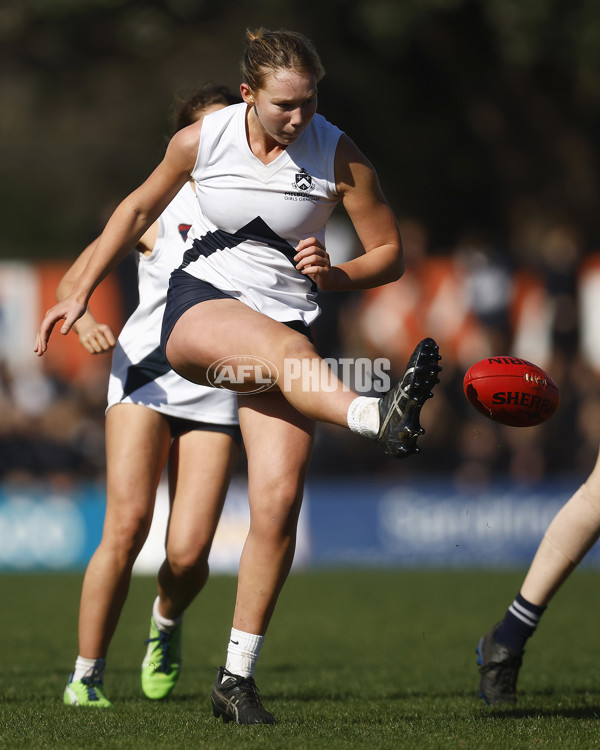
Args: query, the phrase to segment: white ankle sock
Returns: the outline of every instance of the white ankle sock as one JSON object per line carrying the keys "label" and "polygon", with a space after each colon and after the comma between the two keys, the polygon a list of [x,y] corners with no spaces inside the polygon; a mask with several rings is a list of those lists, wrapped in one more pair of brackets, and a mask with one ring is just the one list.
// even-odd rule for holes
{"label": "white ankle sock", "polygon": [[[227,651],[226,669],[233,674],[245,677],[253,677],[256,663],[264,640],[264,636],[251,634],[232,628]],[[224,679],[229,679],[225,674]]]}
{"label": "white ankle sock", "polygon": [[105,665],[105,661],[103,658],[93,659],[84,658],[78,655],[77,657],[73,674],[73,681],[77,681],[86,676],[91,676],[95,668],[97,670],[96,675],[99,681],[103,681]]}
{"label": "white ankle sock", "polygon": [[373,438],[377,436],[379,429],[379,399],[371,397],[357,396],[351,403],[348,410],[347,421],[350,430],[368,438]]}
{"label": "white ankle sock", "polygon": [[169,619],[160,614],[159,607],[159,597],[157,596],[154,602],[152,614],[155,623],[158,629],[168,633],[172,631],[180,623],[182,616],[174,620]]}

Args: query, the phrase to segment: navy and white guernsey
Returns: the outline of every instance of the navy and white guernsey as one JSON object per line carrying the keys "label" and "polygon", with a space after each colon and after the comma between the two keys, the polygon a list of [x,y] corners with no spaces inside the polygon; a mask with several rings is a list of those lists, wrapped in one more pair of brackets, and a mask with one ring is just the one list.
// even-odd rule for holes
{"label": "navy and white guernsey", "polygon": [[321,312],[317,302],[317,288],[310,278],[295,269],[295,248],[300,240],[312,236],[324,241],[325,225],[340,197],[336,191],[334,165],[336,149],[342,132],[317,113],[295,142],[290,145],[272,162],[265,166],[251,151],[247,141],[245,119],[247,106],[242,102],[204,117],[197,160],[192,175],[196,185],[197,198],[190,238],[194,244],[186,251],[181,268],[279,322],[300,321],[309,326]]}
{"label": "navy and white guernsey", "polygon": [[181,262],[185,249],[189,245],[187,238],[193,215],[195,200],[194,188],[187,182],[158,220],[158,234],[154,248],[149,257],[137,252],[138,272],[139,304],[123,327],[114,351],[108,389],[108,408],[117,403],[133,403],[140,404],[167,415],[202,422],[224,425],[238,424],[237,395],[227,391],[197,385],[182,378],[172,370],[160,350],[160,334],[170,274]]}

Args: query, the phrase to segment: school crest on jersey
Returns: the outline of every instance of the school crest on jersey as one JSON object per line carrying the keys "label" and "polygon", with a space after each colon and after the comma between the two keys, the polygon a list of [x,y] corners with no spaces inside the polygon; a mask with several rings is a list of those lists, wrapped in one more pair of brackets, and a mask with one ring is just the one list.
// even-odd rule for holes
{"label": "school crest on jersey", "polygon": [[191,225],[189,224],[184,224],[182,223],[178,225],[178,230],[181,237],[184,242],[188,239],[187,238]]}
{"label": "school crest on jersey", "polygon": [[308,192],[312,191],[315,187],[312,177],[307,172],[304,168],[301,168],[299,172],[295,176],[295,181],[293,187],[302,191]]}

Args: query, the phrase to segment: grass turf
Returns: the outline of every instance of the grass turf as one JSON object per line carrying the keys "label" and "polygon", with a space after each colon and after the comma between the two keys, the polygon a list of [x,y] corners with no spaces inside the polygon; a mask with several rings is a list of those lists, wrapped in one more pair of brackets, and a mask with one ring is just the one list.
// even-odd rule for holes
{"label": "grass turf", "polygon": [[517,708],[489,709],[477,697],[477,673],[474,650],[478,637],[501,615],[518,589],[523,572],[381,571],[331,571],[293,574],[284,589],[256,673],[263,701],[279,720],[277,726],[239,727],[213,719],[208,700],[216,666],[223,664],[235,593],[235,578],[214,576],[186,616],[184,627],[184,670],[171,699],[153,703],[142,696],[138,677],[156,584],[149,578],[135,578],[109,655],[105,691],[114,704],[113,709],[93,711],[63,706],[62,692],[77,652],[76,624],[81,575],[0,575],[3,614],[0,653],[0,748],[260,748],[286,750],[353,748],[419,748],[600,748],[600,682],[596,654],[600,604],[595,594],[599,573],[578,570],[555,599],[528,648],[519,684],[520,698]]}

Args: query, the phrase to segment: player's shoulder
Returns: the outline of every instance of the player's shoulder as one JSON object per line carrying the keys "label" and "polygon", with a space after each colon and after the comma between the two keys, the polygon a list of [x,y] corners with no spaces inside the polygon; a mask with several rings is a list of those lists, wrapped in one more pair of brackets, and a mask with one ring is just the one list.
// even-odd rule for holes
{"label": "player's shoulder", "polygon": [[244,115],[247,105],[243,102],[228,106],[205,115],[202,120],[204,131],[220,131],[228,127],[228,125]]}
{"label": "player's shoulder", "polygon": [[174,144],[176,148],[185,149],[189,148],[193,150],[197,148],[202,133],[206,131],[222,129],[232,120],[241,115],[241,111],[246,105],[242,103],[228,106],[210,113],[206,115],[199,120],[183,128],[175,133],[171,140],[171,144]]}
{"label": "player's shoulder", "polygon": [[170,140],[167,150],[167,156],[178,161],[182,161],[194,163],[200,141],[200,136],[202,128],[202,122],[200,121],[191,124],[181,129],[174,134]]}
{"label": "player's shoulder", "polygon": [[232,105],[221,110],[216,111],[205,116],[201,119],[176,132],[170,140],[167,152],[173,162],[181,164],[191,173],[197,161],[199,152],[202,144],[210,150],[212,143],[220,138],[220,134],[226,130],[233,114],[229,110],[238,110],[239,105]]}
{"label": "player's shoulder", "polygon": [[372,169],[372,165],[365,155],[353,140],[345,133],[341,133],[340,137],[337,143],[336,152],[336,165],[340,167],[345,164],[349,166],[357,163]]}
{"label": "player's shoulder", "polygon": [[336,184],[338,192],[343,195],[353,191],[359,187],[371,190],[377,182],[377,178],[375,168],[366,156],[357,145],[347,134],[343,133],[337,143],[335,155],[335,172]]}
{"label": "player's shoulder", "polygon": [[332,123],[324,116],[317,112],[314,115],[311,122],[312,126],[317,130],[328,131],[339,136],[344,132],[340,128]]}
{"label": "player's shoulder", "polygon": [[203,117],[204,121],[221,122],[231,120],[246,110],[247,106],[243,101],[238,103],[229,105],[220,109],[213,111]]}

